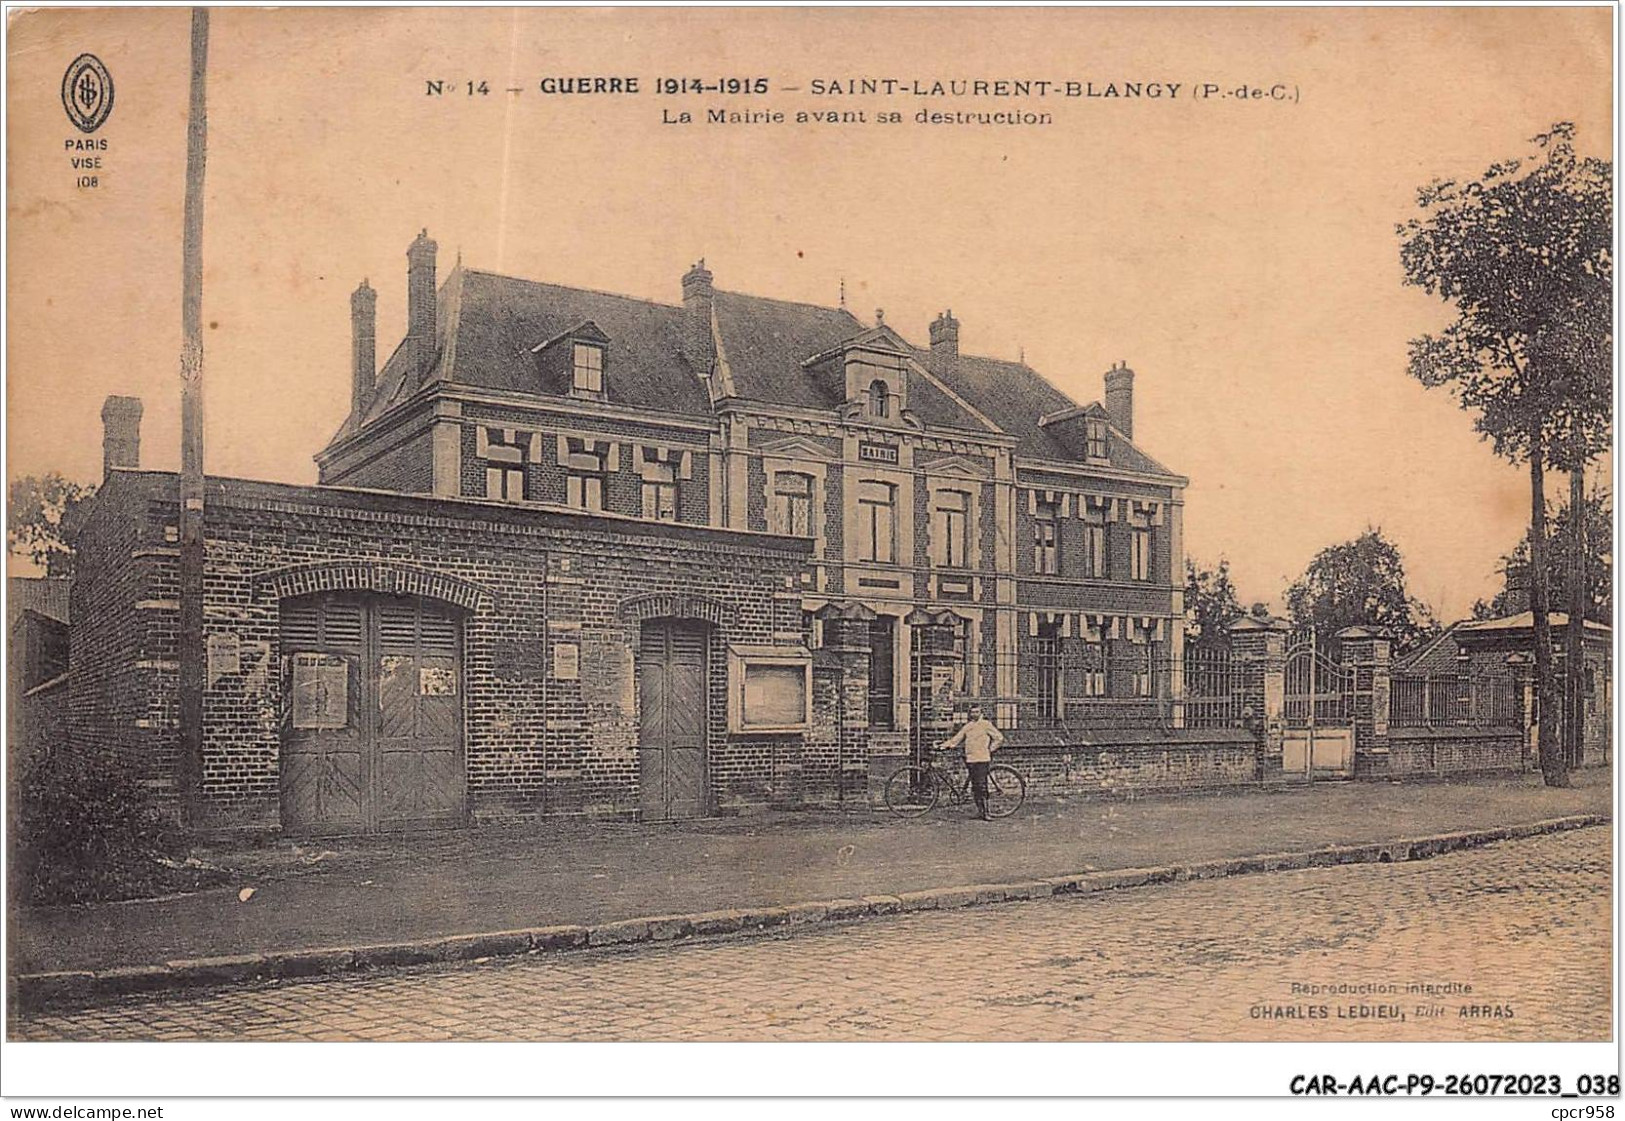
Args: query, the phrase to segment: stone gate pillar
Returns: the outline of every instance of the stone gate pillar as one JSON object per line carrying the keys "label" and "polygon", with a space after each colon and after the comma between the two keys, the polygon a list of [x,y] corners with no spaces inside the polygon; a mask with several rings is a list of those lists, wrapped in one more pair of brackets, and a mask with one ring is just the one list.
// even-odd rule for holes
{"label": "stone gate pillar", "polygon": [[958,617],[946,611],[932,613],[918,608],[904,619],[911,630],[914,647],[911,669],[911,699],[916,710],[910,715],[919,733],[914,741],[925,749],[952,734],[956,697],[952,686],[955,630],[961,623]]}
{"label": "stone gate pillar", "polygon": [[833,720],[836,725],[838,800],[861,802],[866,799],[870,766],[868,710],[869,704],[870,622],[875,616],[873,612],[857,604],[829,604],[815,613],[823,628],[823,644],[815,653],[815,677],[833,684]]}
{"label": "stone gate pillar", "polygon": [[1381,631],[1371,627],[1353,626],[1338,632],[1342,666],[1352,677],[1352,709],[1349,716],[1354,732],[1354,775],[1361,778],[1383,776],[1389,773],[1389,739],[1392,665],[1392,640]]}
{"label": "stone gate pillar", "polygon": [[1232,691],[1239,710],[1238,715],[1257,737],[1258,762],[1256,775],[1261,782],[1281,779],[1285,724],[1285,671],[1287,638],[1291,629],[1290,624],[1280,618],[1246,616],[1231,624],[1228,633],[1231,655]]}

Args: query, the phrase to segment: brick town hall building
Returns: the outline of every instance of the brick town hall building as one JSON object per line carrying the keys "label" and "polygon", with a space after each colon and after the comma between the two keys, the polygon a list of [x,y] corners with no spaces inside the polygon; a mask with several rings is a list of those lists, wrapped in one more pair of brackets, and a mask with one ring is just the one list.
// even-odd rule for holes
{"label": "brick town hall building", "polygon": [[720,291],[702,261],[683,276],[681,304],[664,304],[456,268],[437,283],[435,243],[422,233],[409,247],[406,336],[377,371],[374,291],[365,283],[353,293],[352,411],[318,458],[318,487],[211,478],[207,485],[207,667],[203,759],[181,761],[176,723],[176,476],[135,468],[129,408],[109,411],[108,478],[77,530],[70,719],[75,744],[113,747],[208,824],[326,833],[452,825],[480,816],[588,814],[660,820],[765,806],[863,800],[872,772],[934,737],[969,697],[983,699],[1015,737],[1090,705],[1140,706],[1177,728],[1183,612],[1182,491],[1186,483],[1133,444],[1133,372],[1120,365],[1105,373],[1104,402],[1080,406],[1024,364],[961,354],[957,319],[942,313],[919,348],[881,320],[867,326],[847,311]]}

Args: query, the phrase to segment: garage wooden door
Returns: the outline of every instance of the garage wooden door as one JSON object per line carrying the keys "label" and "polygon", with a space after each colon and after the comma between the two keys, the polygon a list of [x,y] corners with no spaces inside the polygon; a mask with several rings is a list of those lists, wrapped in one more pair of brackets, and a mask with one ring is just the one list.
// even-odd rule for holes
{"label": "garage wooden door", "polygon": [[281,633],[286,703],[282,736],[281,803],[283,829],[293,834],[316,835],[447,827],[463,823],[466,780],[462,735],[461,621],[456,612],[433,601],[368,595],[329,595],[283,603]]}
{"label": "garage wooden door", "polygon": [[705,763],[706,750],[707,632],[704,626],[670,619],[643,623],[638,664],[640,708],[639,766],[642,820],[661,821],[703,816],[707,811]]}

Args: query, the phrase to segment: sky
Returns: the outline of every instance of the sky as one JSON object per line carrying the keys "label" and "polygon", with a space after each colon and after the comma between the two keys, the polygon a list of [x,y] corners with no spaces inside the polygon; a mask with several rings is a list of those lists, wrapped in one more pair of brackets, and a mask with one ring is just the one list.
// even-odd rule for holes
{"label": "sky", "polygon": [[[205,224],[206,460],[210,473],[313,483],[313,459],[349,408],[349,293],[364,276],[377,291],[381,358],[404,330],[405,248],[421,227],[439,242],[442,276],[459,256],[468,266],[678,303],[682,271],[703,255],[721,288],[832,306],[839,300],[923,344],[931,318],[952,307],[966,352],[1026,360],[1081,402],[1099,398],[1103,372],[1120,360],[1136,370],[1135,441],[1191,483],[1186,495],[1186,553],[1205,564],[1227,557],[1243,599],[1275,602],[1318,550],[1378,525],[1403,551],[1412,592],[1449,620],[1498,588],[1497,559],[1518,541],[1529,516],[1527,474],[1495,457],[1445,390],[1426,390],[1406,373],[1407,340],[1448,322],[1449,308],[1402,282],[1395,225],[1414,214],[1416,189],[1436,177],[1472,177],[1560,119],[1576,122],[1583,152],[1612,158],[1611,14],[1607,8],[1378,9],[1068,10],[216,10],[212,17]],[[143,466],[173,468],[179,461],[180,274],[188,38],[186,9],[32,11],[13,15],[8,43],[7,474],[54,470],[88,482],[100,477],[100,404],[108,393],[144,398]],[[869,76],[914,81],[1028,79],[1165,88],[1162,98],[814,97],[812,85]],[[64,69],[85,50],[102,59],[116,86],[102,152],[74,152],[59,93]],[[708,108],[865,112],[863,125],[706,125]],[[766,95],[658,95],[657,78],[768,78]],[[915,125],[920,112],[1049,112],[1047,126]],[[638,76],[638,94],[542,95],[543,77]],[[1200,84],[1292,91],[1289,100],[1192,97]],[[100,156],[96,188],[79,187],[72,157]],[[686,108],[698,123],[664,124]]]}

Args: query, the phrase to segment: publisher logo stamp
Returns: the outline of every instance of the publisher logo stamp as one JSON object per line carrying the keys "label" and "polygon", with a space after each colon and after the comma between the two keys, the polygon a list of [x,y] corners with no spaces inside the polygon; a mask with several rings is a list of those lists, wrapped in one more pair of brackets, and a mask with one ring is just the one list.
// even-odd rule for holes
{"label": "publisher logo stamp", "polygon": [[112,110],[114,98],[113,80],[105,65],[93,54],[83,53],[73,60],[64,74],[61,91],[62,103],[69,119],[82,133],[93,133],[104,124]]}

